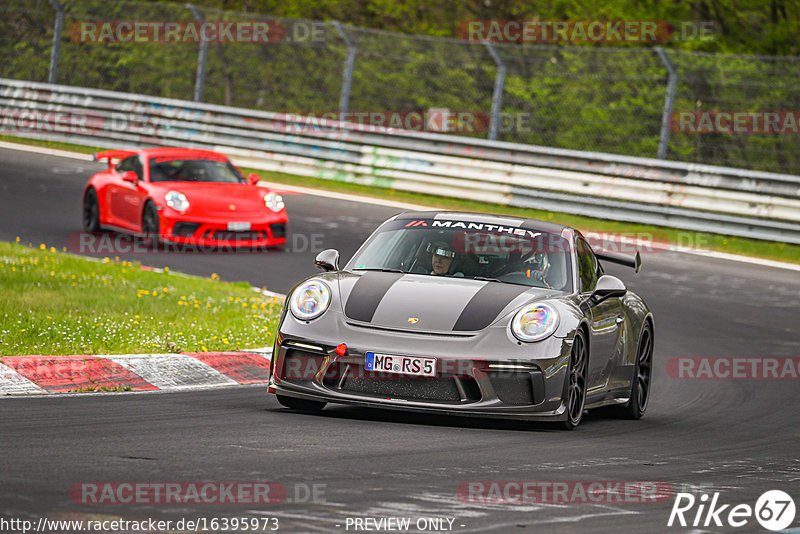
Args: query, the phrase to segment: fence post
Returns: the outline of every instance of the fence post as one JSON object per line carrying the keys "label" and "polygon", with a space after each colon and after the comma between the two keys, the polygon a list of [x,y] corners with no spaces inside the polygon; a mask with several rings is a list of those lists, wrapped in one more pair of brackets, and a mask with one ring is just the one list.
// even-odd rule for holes
{"label": "fence post", "polygon": [[339,21],[332,21],[332,24],[344,41],[347,47],[347,51],[343,75],[343,79],[339,107],[342,120],[344,115],[348,110],[352,81],[356,48],[355,44],[351,39]]}
{"label": "fence post", "polygon": [[63,6],[56,0],[49,0],[49,2],[55,11],[56,15],[54,26],[54,32],[48,78],[48,82],[52,84],[57,83],[57,73],[60,51],[60,46],[63,29],[64,17],[65,12]]}
{"label": "fence post", "polygon": [[668,81],[661,126],[657,157],[659,159],[666,159],[670,134],[670,122],[674,104],[678,79],[678,74],[676,69],[661,46],[653,48],[661,60],[668,73]]}
{"label": "fence post", "polygon": [[490,124],[488,138],[490,140],[496,140],[500,121],[500,114],[502,107],[502,101],[504,90],[506,74],[506,66],[502,59],[490,42],[483,42],[492,57],[497,67],[497,71],[493,90],[490,119]]}
{"label": "fence post", "polygon": [[[201,39],[198,55],[196,74],[196,80],[194,89],[193,100],[196,102],[202,102],[204,90],[208,53],[208,46],[209,44],[207,39]],[[196,21],[200,23],[204,22],[204,16],[193,4],[187,3],[186,7],[190,10]]]}

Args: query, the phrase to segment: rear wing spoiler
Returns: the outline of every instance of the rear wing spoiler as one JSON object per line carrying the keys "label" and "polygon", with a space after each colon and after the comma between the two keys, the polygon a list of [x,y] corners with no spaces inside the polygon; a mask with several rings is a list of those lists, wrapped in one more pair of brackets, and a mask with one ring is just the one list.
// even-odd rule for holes
{"label": "rear wing spoiler", "polygon": [[599,259],[634,268],[636,273],[640,271],[642,263],[639,251],[637,251],[634,257],[623,254],[608,252],[595,252],[595,254]]}
{"label": "rear wing spoiler", "polygon": [[113,165],[113,160],[119,160],[124,159],[137,153],[136,151],[128,150],[109,150],[95,153],[94,158],[95,161],[107,160],[109,168]]}

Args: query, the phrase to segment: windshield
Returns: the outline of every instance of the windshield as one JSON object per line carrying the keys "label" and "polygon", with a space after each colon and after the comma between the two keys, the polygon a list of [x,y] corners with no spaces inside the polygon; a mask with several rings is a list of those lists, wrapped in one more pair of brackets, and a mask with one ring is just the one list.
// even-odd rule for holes
{"label": "windshield", "polygon": [[571,291],[570,249],[567,241],[556,234],[487,223],[428,220],[420,221],[397,220],[384,225],[365,245],[348,264],[353,271],[376,270],[461,278],[486,279],[501,282]]}
{"label": "windshield", "polygon": [[179,159],[171,157],[157,157],[149,159],[150,182],[178,181],[189,182],[212,182],[235,183],[245,183],[244,179],[235,167],[227,161],[222,159],[203,158]]}

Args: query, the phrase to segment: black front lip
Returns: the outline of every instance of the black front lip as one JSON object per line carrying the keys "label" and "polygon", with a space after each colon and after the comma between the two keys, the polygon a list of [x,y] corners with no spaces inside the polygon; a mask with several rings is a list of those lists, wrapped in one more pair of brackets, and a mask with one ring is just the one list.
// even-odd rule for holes
{"label": "black front lip", "polygon": [[478,406],[474,404],[467,406],[439,405],[432,403],[423,403],[398,399],[373,399],[351,395],[333,394],[318,391],[310,392],[303,388],[299,388],[295,386],[277,385],[271,382],[269,388],[271,393],[310,400],[321,401],[363,407],[446,415],[487,418],[496,418],[533,421],[561,421],[566,420],[566,412],[563,405],[555,410],[538,412],[527,410],[495,407],[485,404]]}

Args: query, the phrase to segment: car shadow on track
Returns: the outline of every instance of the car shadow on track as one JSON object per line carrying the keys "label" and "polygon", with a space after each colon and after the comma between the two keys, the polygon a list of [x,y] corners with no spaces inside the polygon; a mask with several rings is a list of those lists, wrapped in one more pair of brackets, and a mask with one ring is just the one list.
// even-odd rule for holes
{"label": "car shadow on track", "polygon": [[[388,423],[447,427],[469,429],[498,430],[533,432],[562,432],[559,423],[497,419],[413,412],[335,405],[330,405],[320,412],[302,412],[285,408],[266,408],[269,412],[292,414],[297,416],[323,418],[336,420],[370,421]],[[591,412],[585,415],[578,430],[595,426],[611,419],[606,417],[595,416]]]}

